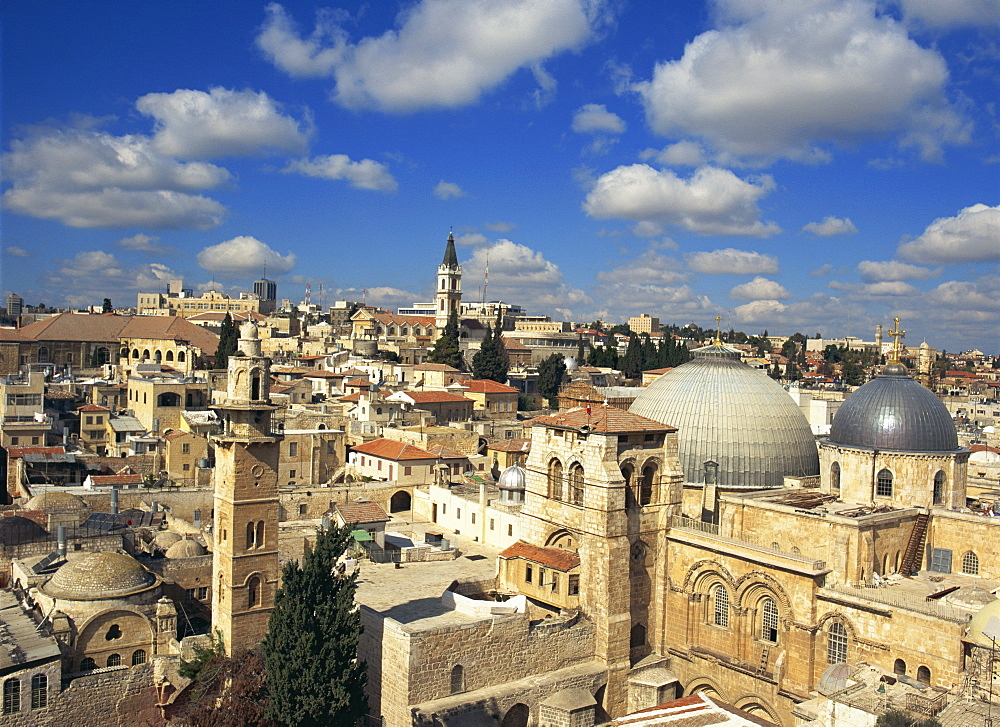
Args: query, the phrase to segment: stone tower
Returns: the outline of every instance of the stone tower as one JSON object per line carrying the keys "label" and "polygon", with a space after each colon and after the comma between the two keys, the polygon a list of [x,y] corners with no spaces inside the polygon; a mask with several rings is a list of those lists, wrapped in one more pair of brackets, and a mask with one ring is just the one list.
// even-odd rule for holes
{"label": "stone tower", "polygon": [[443,330],[452,311],[459,313],[461,298],[461,282],[462,270],[458,262],[453,233],[449,233],[446,249],[442,264],[438,267],[435,300],[435,320],[439,335]]}
{"label": "stone tower", "polygon": [[280,436],[271,432],[271,414],[277,407],[269,402],[269,360],[263,357],[256,326],[248,321],[241,328],[237,354],[229,358],[226,400],[217,409],[223,425],[223,433],[214,438],[216,457],[214,494],[213,627],[222,635],[227,655],[237,649],[257,645],[265,635],[278,583],[278,493],[277,478]]}

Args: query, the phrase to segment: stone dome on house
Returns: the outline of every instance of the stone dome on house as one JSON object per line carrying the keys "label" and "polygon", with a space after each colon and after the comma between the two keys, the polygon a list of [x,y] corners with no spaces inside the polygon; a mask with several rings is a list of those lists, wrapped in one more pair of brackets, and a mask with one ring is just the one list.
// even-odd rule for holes
{"label": "stone dome on house", "polygon": [[25,510],[47,510],[70,509],[83,509],[87,506],[80,497],[68,492],[51,491],[36,495],[29,499],[23,506]]}
{"label": "stone dome on house", "polygon": [[781,487],[785,476],[800,477],[817,475],[819,471],[818,450],[810,426],[797,405],[782,387],[763,372],[742,363],[740,351],[717,342],[694,350],[692,360],[660,376],[635,399],[629,411],[678,429],[678,453],[686,482],[705,483],[705,462],[718,463],[716,483],[723,488],[758,488]]}
{"label": "stone dome on house", "polygon": [[71,560],[60,568],[39,590],[52,597],[74,600],[89,600],[127,596],[155,587],[160,579],[127,554],[114,552],[93,552]]}
{"label": "stone dome on house", "polygon": [[843,446],[871,449],[918,452],[946,452],[958,450],[959,446],[955,425],[944,404],[928,389],[912,378],[905,367],[897,362],[884,367],[881,374],[859,388],[848,397],[835,415],[828,439],[830,443]]}
{"label": "stone dome on house", "polygon": [[502,471],[497,481],[498,489],[505,490],[524,491],[526,486],[526,473],[525,469],[517,465],[512,465]]}
{"label": "stone dome on house", "polygon": [[[990,626],[991,619],[996,619],[1000,620],[1000,598],[997,598],[981,608],[972,618],[969,623],[967,640],[981,646],[992,647],[992,639],[983,633],[985,631],[992,631],[986,627]],[[1000,634],[997,638],[1000,644]]]}
{"label": "stone dome on house", "polygon": [[182,539],[180,535],[174,532],[167,530],[163,530],[156,534],[153,539],[153,543],[159,548],[163,550],[167,550]]}
{"label": "stone dome on house", "polygon": [[0,516],[0,545],[15,545],[45,539],[48,535],[46,529],[31,519],[20,516],[14,516],[4,517]]}
{"label": "stone dome on house", "polygon": [[204,546],[193,539],[189,538],[183,538],[172,545],[165,551],[165,556],[170,559],[195,557],[205,555],[207,551]]}

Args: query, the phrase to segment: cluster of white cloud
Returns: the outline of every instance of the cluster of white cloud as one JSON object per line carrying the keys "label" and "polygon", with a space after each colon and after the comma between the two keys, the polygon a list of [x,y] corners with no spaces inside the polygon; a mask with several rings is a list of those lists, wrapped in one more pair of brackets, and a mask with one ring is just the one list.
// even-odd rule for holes
{"label": "cluster of white cloud", "polygon": [[857,270],[862,279],[871,282],[880,282],[928,279],[936,274],[936,270],[896,261],[871,261],[865,260],[858,263]]}
{"label": "cluster of white cloud", "polygon": [[204,270],[217,275],[248,278],[263,274],[265,267],[268,274],[280,275],[288,272],[294,267],[297,257],[292,253],[281,255],[264,243],[252,236],[240,236],[205,248],[197,254],[197,262]]}
{"label": "cluster of white cloud", "polygon": [[838,235],[856,233],[857,229],[853,223],[849,218],[839,218],[831,216],[826,216],[820,223],[812,222],[807,224],[802,228],[804,232],[809,232],[817,236],[824,237],[830,237]]}
{"label": "cluster of white cloud", "polygon": [[774,256],[751,251],[747,251],[730,248],[707,251],[691,253],[686,256],[686,261],[691,270],[704,274],[737,274],[752,275],[777,273],[779,269],[778,259]]}
{"label": "cluster of white cloud", "polygon": [[752,280],[734,287],[729,291],[729,297],[734,300],[759,301],[769,300],[775,301],[792,297],[789,291],[777,282],[761,276],[756,276]]}
{"label": "cluster of white cloud", "polygon": [[111,253],[99,250],[80,251],[73,258],[57,260],[55,269],[45,273],[40,281],[43,286],[51,290],[70,291],[65,294],[67,303],[71,305],[90,304],[110,295],[117,305],[134,305],[134,299],[115,300],[114,296],[122,292],[163,290],[166,280],[178,277],[177,273],[162,263],[150,263],[133,266],[124,265]]}
{"label": "cluster of white cloud", "polygon": [[765,164],[780,158],[814,162],[829,158],[824,143],[848,144],[898,134],[901,146],[916,146],[924,158],[938,158],[942,144],[964,142],[968,134],[968,125],[944,95],[949,72],[942,56],[935,50],[924,48],[909,38],[904,27],[887,15],[880,15],[873,0],[802,0],[798,2],[761,2],[757,0],[717,0],[717,27],[690,40],[681,59],[658,63],[650,80],[632,84],[644,104],[648,122],[655,132],[669,137],[701,139],[723,163]]}
{"label": "cluster of white cloud", "polygon": [[945,2],[938,0],[899,0],[906,22],[920,26],[938,29],[951,29],[964,26],[996,27],[1000,22],[1000,5],[994,0],[949,0]]}
{"label": "cluster of white cloud", "polygon": [[165,244],[157,244],[160,238],[156,236],[152,236],[142,233],[137,234],[117,240],[115,244],[122,249],[133,251],[137,251],[152,255],[160,255],[171,254],[175,251],[173,247]]}
{"label": "cluster of white cloud", "polygon": [[339,105],[354,109],[372,108],[392,112],[409,112],[429,108],[451,108],[471,103],[521,69],[531,70],[547,94],[555,82],[541,67],[545,59],[588,43],[602,19],[605,0],[493,0],[471,3],[464,0],[421,0],[398,16],[398,28],[353,43],[344,27],[345,16],[327,12],[320,15],[310,36],[302,37],[285,9],[275,2],[267,6],[268,16],[257,38],[258,48],[280,69],[295,77],[331,77],[336,81],[332,96]]}
{"label": "cluster of white cloud", "polygon": [[918,238],[901,243],[897,251],[898,256],[909,262],[927,264],[952,264],[956,263],[1000,261],[1000,205],[991,207],[984,204],[977,204],[961,210],[955,217],[940,218],[933,221]]}
{"label": "cluster of white cloud", "polygon": [[600,219],[617,219],[658,221],[702,235],[721,235],[769,237],[782,231],[775,223],[761,221],[758,200],[774,188],[774,181],[766,175],[751,181],[741,179],[728,170],[712,167],[701,167],[688,179],[683,179],[669,170],[657,170],[645,164],[634,164],[616,168],[599,177],[584,201],[583,208],[590,216]]}
{"label": "cluster of white cloud", "polygon": [[378,191],[393,192],[397,190],[398,184],[386,165],[370,159],[364,159],[360,161],[352,161],[347,155],[335,154],[306,159],[292,160],[285,169],[284,172],[296,172],[307,176],[331,180],[346,180],[353,188]]}
{"label": "cluster of white cloud", "polygon": [[433,188],[433,193],[435,197],[441,200],[446,200],[465,196],[465,192],[458,184],[442,180]]}

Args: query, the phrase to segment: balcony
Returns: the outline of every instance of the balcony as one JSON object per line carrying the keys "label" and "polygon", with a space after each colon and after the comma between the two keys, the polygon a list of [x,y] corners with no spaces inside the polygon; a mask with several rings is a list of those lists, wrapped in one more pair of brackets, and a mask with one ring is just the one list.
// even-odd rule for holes
{"label": "balcony", "polygon": [[33,415],[9,415],[3,417],[2,422],[3,428],[19,429],[23,430],[30,429],[42,430],[46,431],[50,429],[53,423],[53,417],[46,415],[40,417]]}

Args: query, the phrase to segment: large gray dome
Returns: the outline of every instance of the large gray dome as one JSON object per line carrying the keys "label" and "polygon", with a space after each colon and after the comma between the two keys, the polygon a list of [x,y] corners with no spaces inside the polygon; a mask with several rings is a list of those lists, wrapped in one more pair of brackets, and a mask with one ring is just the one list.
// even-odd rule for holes
{"label": "large gray dome", "polygon": [[943,403],[928,389],[910,377],[905,367],[898,364],[891,364],[883,368],[882,374],[858,389],[847,398],[835,416],[828,440],[832,443],[852,447],[921,452],[953,451],[959,449],[957,434],[952,418]]}
{"label": "large gray dome", "polygon": [[751,368],[740,360],[740,351],[715,343],[693,351],[694,359],[659,377],[636,398],[629,411],[678,428],[679,457],[686,482],[701,483],[705,480],[704,463],[711,460],[719,464],[717,484],[729,488],[752,488],[781,487],[785,476],[810,476],[819,474],[817,447],[807,420],[785,390],[763,372]]}

